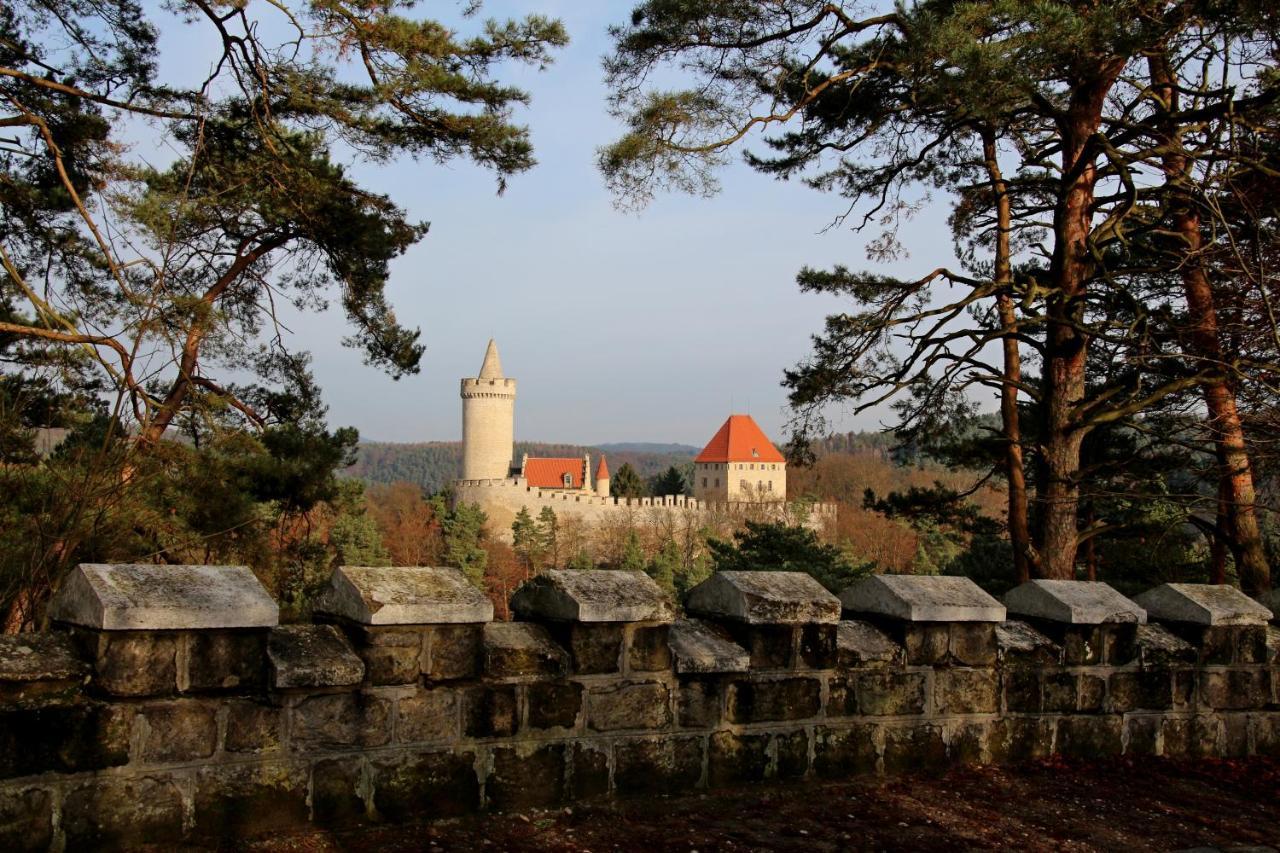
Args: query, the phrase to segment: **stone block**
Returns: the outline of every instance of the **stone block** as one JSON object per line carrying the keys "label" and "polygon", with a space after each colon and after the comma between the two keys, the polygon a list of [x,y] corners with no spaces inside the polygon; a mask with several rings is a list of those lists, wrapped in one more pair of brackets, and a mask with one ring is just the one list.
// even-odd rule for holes
{"label": "stone block", "polygon": [[1201,702],[1209,708],[1217,710],[1262,710],[1272,703],[1271,672],[1265,669],[1232,669],[1199,672]]}
{"label": "stone block", "polygon": [[69,634],[65,632],[48,632],[21,634],[0,634],[0,703],[11,705],[76,699],[90,671]]}
{"label": "stone block", "polygon": [[493,686],[479,685],[464,691],[463,720],[464,733],[467,737],[478,738],[508,737],[514,735],[520,725],[515,685],[503,685]]}
{"label": "stone block", "polygon": [[704,679],[682,680],[677,692],[677,712],[679,725],[683,728],[712,729],[719,724],[721,713],[721,695],[718,682]]}
{"label": "stone block", "polygon": [[640,672],[666,672],[672,669],[672,656],[669,642],[670,624],[640,625],[631,629],[627,653],[628,666],[631,671]]}
{"label": "stone block", "polygon": [[993,666],[997,663],[998,651],[995,629],[998,623],[984,622],[958,622],[949,624],[948,648],[950,662],[964,666]]}
{"label": "stone block", "polygon": [[614,778],[617,793],[623,796],[665,794],[691,789],[697,786],[702,777],[703,753],[703,739],[699,736],[684,736],[617,741],[614,746],[615,764]]}
{"label": "stone block", "polygon": [[1169,670],[1160,668],[1134,671],[1118,671],[1111,673],[1108,682],[1108,695],[1110,710],[1120,713],[1141,710],[1168,710],[1173,706],[1172,674]]}
{"label": "stone block", "polygon": [[539,682],[529,685],[527,691],[527,720],[530,728],[542,730],[556,728],[571,729],[576,726],[582,704],[583,689],[581,684],[574,682]]}
{"label": "stone block", "polygon": [[674,606],[667,594],[643,571],[594,570],[548,570],[521,585],[511,597],[510,607],[519,618],[529,620],[554,620],[592,623],[605,622],[671,621],[674,617]]}
{"label": "stone block", "polygon": [[1079,678],[1076,673],[1068,671],[1050,671],[1042,674],[1043,710],[1049,713],[1072,713],[1078,710],[1079,696]]}
{"label": "stone block", "polygon": [[564,744],[543,744],[545,745],[495,748],[492,754],[493,768],[486,781],[485,792],[488,803],[498,811],[513,811],[553,807],[566,798],[566,764]]}
{"label": "stone block", "polygon": [[1051,720],[1038,717],[1009,717],[991,723],[988,745],[993,762],[1021,762],[1045,759],[1053,753],[1054,732]]}
{"label": "stone block", "polygon": [[224,748],[228,753],[272,753],[280,750],[283,743],[282,730],[283,710],[279,707],[247,699],[227,701],[226,730]]}
{"label": "stone block", "polygon": [[997,661],[1003,667],[1046,667],[1058,665],[1062,660],[1062,650],[1060,646],[1025,622],[1019,621],[1006,621],[996,625],[995,634],[997,649]]}
{"label": "stone block", "polygon": [[909,665],[934,665],[991,666],[996,663],[998,654],[996,634],[996,623],[987,622],[921,623],[911,622],[903,625],[903,632],[906,661]]}
{"label": "stone block", "polygon": [[1238,758],[1247,757],[1250,753],[1250,735],[1249,714],[1232,714],[1221,714],[1223,725],[1223,737],[1221,745],[1221,757]]}
{"label": "stone block", "polygon": [[196,774],[194,801],[194,835],[215,840],[228,847],[243,843],[245,837],[285,833],[309,827],[308,783],[310,769],[302,762],[281,760],[247,765],[220,765],[201,768]]}
{"label": "stone block", "polygon": [[857,581],[841,593],[840,600],[845,610],[854,613],[866,613],[911,622],[1000,622],[1005,620],[1005,607],[966,577],[907,575],[873,575]]}
{"label": "stone block", "polygon": [[1068,666],[1091,665],[1100,665],[1105,661],[1107,644],[1110,635],[1108,627],[1096,626],[1066,626],[1062,634],[1063,662]]}
{"label": "stone block", "polygon": [[329,585],[316,602],[316,612],[345,619],[361,625],[423,625],[490,622],[493,617],[493,607],[488,598],[457,569],[420,567],[365,567],[341,566],[332,573]]}
{"label": "stone block", "polygon": [[0,779],[40,774],[45,772],[76,773],[99,770],[128,763],[135,709],[129,706],[88,703],[83,705],[58,705],[0,710]]}
{"label": "stone block", "polygon": [[799,627],[799,659],[796,665],[812,669],[826,669],[835,666],[837,658],[836,646],[837,644],[838,624],[812,624]]}
{"label": "stone block", "polygon": [[933,691],[934,695],[934,709],[937,714],[963,714],[994,713],[999,710],[999,694],[997,678],[994,672],[982,670],[944,669],[934,673]]}
{"label": "stone block", "polygon": [[446,688],[420,689],[412,695],[399,698],[396,704],[396,741],[400,743],[443,743],[456,741],[459,733],[459,697],[457,691]]}
{"label": "stone block", "polygon": [[940,769],[948,764],[948,753],[943,739],[941,726],[930,724],[917,724],[909,726],[885,727],[884,768],[886,773],[914,772]]}
{"label": "stone block", "polygon": [[216,706],[208,702],[189,700],[146,705],[141,710],[145,734],[142,751],[142,761],[149,763],[189,762],[212,757],[217,745],[217,733]]}
{"label": "stone block", "polygon": [[477,811],[480,806],[480,784],[476,774],[474,752],[395,753],[371,759],[374,806],[378,815],[389,822],[401,823],[459,816]]}
{"label": "stone block", "polygon": [[62,827],[68,850],[129,849],[146,845],[156,848],[177,848],[183,837],[183,806],[177,785],[165,776],[135,778],[121,777],[99,777],[74,786],[66,793],[62,807]]}
{"label": "stone block", "polygon": [[272,686],[278,689],[352,686],[361,683],[365,674],[365,666],[342,633],[333,625],[288,625],[274,628],[268,637],[267,654],[270,665]]}
{"label": "stone block", "polygon": [[761,678],[736,680],[730,684],[727,699],[727,718],[734,723],[750,723],[785,720],[801,720],[816,716],[820,708],[821,684],[818,679],[797,677],[769,679]]}
{"label": "stone block", "polygon": [[781,780],[804,778],[809,769],[809,738],[806,730],[800,729],[787,733],[775,733],[773,737],[773,746],[775,754],[774,778]]}
{"label": "stone block", "polygon": [[925,708],[925,673],[886,670],[858,674],[855,684],[858,713],[867,716],[896,716],[922,714]]}
{"label": "stone block", "polygon": [[1125,736],[1125,755],[1152,756],[1160,754],[1160,733],[1163,717],[1158,715],[1127,715],[1124,722]]}
{"label": "stone block", "polygon": [[[248,631],[205,631],[188,633],[185,637],[186,655],[179,658],[179,689],[183,692],[207,692],[225,690],[259,689],[266,682],[267,664],[266,650],[267,638],[264,631],[252,630]],[[185,661],[185,674],[182,666]]]}
{"label": "stone block", "polygon": [[785,624],[836,623],[840,616],[840,602],[808,574],[793,572],[755,571],[726,571],[715,573],[688,592],[685,609],[692,615],[730,620],[756,625]]}
{"label": "stone block", "polygon": [[1093,581],[1036,579],[1026,582],[1006,593],[1004,603],[1010,616],[1042,619],[1060,623],[1093,625],[1105,623],[1146,623],[1146,611],[1106,583]]}
{"label": "stone block", "polygon": [[1010,713],[1035,713],[1042,710],[1042,675],[1039,670],[1028,668],[1023,669],[1007,669],[1001,672],[1001,684],[1004,710]]}
{"label": "stone block", "polygon": [[365,787],[361,780],[364,775],[364,758],[357,756],[318,760],[311,769],[312,810],[315,824],[326,827],[342,828],[364,823],[369,817],[369,805],[361,794]]}
{"label": "stone block", "polygon": [[757,670],[788,669],[794,665],[798,626],[786,625],[753,625],[742,623],[729,623],[727,627],[734,640],[748,652],[750,659],[750,669]]}
{"label": "stone block", "polygon": [[1205,625],[1266,625],[1272,617],[1271,611],[1246,596],[1237,588],[1225,585],[1167,583],[1145,592],[1135,598],[1135,602],[1147,611],[1149,618],[1161,621]]}
{"label": "stone block", "polygon": [[49,790],[36,787],[21,788],[0,788],[0,848],[15,853],[34,853],[51,849],[53,840],[53,797]]}
{"label": "stone block", "polygon": [[683,619],[675,622],[670,628],[669,639],[676,672],[681,674],[704,673],[729,673],[746,672],[750,666],[750,656],[747,651],[737,644],[722,626],[696,619]]}
{"label": "stone block", "polygon": [[171,633],[129,632],[118,634],[101,634],[87,639],[96,647],[94,659],[94,686],[113,696],[136,697],[168,695],[175,693],[178,687],[177,649],[179,637]]}
{"label": "stone block", "polygon": [[1235,636],[1235,655],[1232,662],[1236,664],[1266,664],[1270,658],[1267,644],[1268,636],[1271,626],[1267,626],[1239,626],[1232,629]]}
{"label": "stone block", "polygon": [[130,564],[81,564],[67,577],[49,605],[52,620],[104,631],[127,630],[194,630],[274,627],[278,622],[278,608],[252,572],[245,566]]}
{"label": "stone block", "polygon": [[709,788],[763,781],[770,767],[769,747],[771,736],[767,734],[738,734],[722,731],[711,734],[708,743],[707,779]]}
{"label": "stone block", "polygon": [[423,653],[420,646],[378,645],[364,645],[358,647],[358,654],[362,662],[362,669],[369,684],[375,686],[409,685],[415,683],[421,675]]}
{"label": "stone block", "polygon": [[368,693],[325,694],[307,697],[293,707],[291,733],[293,744],[297,747],[320,750],[382,746],[390,741],[391,703],[388,699]]}
{"label": "stone block", "polygon": [[1057,752],[1065,757],[1086,760],[1117,756],[1122,753],[1122,717],[1105,716],[1068,716],[1058,720]]}
{"label": "stone block", "polygon": [[665,684],[654,682],[650,683],[628,683],[592,689],[587,696],[587,723],[590,730],[603,732],[636,729],[658,729],[670,726],[671,720],[669,690]]}
{"label": "stone block", "polygon": [[814,729],[814,750],[813,769],[817,776],[827,779],[838,779],[860,774],[874,773],[877,768],[878,755],[875,739],[877,726],[866,724],[857,724],[838,728],[819,726]]}
{"label": "stone block", "polygon": [[1078,677],[1079,692],[1077,709],[1081,712],[1088,713],[1102,712],[1106,695],[1107,682],[1105,678],[1087,673],[1081,673]]}
{"label": "stone block", "polygon": [[428,655],[421,673],[430,681],[442,681],[473,678],[480,673],[484,633],[484,625],[461,624],[436,626],[431,629],[428,640]]}
{"label": "stone block", "polygon": [[624,625],[617,623],[573,623],[556,632],[569,650],[573,672],[580,674],[604,674],[620,672],[624,645]]}
{"label": "stone block", "polygon": [[484,628],[482,653],[485,673],[494,678],[546,676],[558,677],[566,674],[568,667],[568,654],[552,640],[545,627],[528,623],[488,623]]}
{"label": "stone block", "polygon": [[827,683],[828,696],[825,708],[825,717],[830,718],[853,717],[859,714],[857,703],[856,686],[858,675],[851,674],[837,674],[830,677]]}
{"label": "stone block", "polygon": [[571,776],[569,784],[572,799],[576,801],[604,796],[609,793],[609,757],[606,750],[588,742],[578,741],[571,744]]}
{"label": "stone block", "polygon": [[842,620],[836,625],[835,642],[835,666],[842,668],[884,668],[901,664],[904,659],[903,649],[886,634],[867,622],[852,620]]}
{"label": "stone block", "polygon": [[1129,658],[1127,662],[1136,661],[1142,667],[1159,666],[1181,663],[1194,663],[1197,658],[1196,649],[1189,643],[1172,633],[1161,624],[1139,625],[1135,631],[1133,652],[1119,655],[1120,659]]}

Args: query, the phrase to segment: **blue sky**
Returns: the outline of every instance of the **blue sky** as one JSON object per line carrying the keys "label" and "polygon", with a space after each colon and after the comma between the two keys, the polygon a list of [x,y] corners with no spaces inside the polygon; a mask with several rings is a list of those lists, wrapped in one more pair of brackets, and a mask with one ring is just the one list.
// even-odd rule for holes
{"label": "blue sky", "polygon": [[[865,238],[845,230],[822,231],[841,208],[839,200],[795,184],[779,183],[736,164],[722,175],[723,191],[714,199],[662,196],[640,214],[617,212],[594,165],[595,150],[615,137],[619,129],[606,111],[600,59],[609,49],[607,25],[627,20],[631,2],[489,1],[480,16],[500,18],[538,12],[561,18],[573,40],[546,72],[507,68],[501,78],[530,90],[532,103],[515,117],[529,126],[539,166],[513,179],[501,198],[491,175],[466,163],[399,162],[353,169],[366,185],[390,196],[416,219],[432,222],[429,235],[395,264],[388,294],[402,323],[421,327],[427,349],[420,374],[396,381],[362,364],[359,353],[338,345],[347,329],[338,310],[289,318],[294,345],[311,351],[333,425],[356,425],[365,439],[397,441],[453,440],[460,437],[459,379],[477,372],[489,337],[497,339],[507,374],[520,380],[515,430],[518,439],[583,443],[634,441],[705,443],[731,411],[749,411],[769,434],[781,438],[787,417],[781,371],[803,358],[826,313],[847,308],[833,300],[798,293],[793,277],[801,265],[866,267]],[[902,235],[912,257],[882,270],[909,273],[953,262],[943,199],[912,220]],[[165,70],[190,74],[205,70],[189,57],[207,55],[190,28],[165,40]],[[884,413],[833,419],[839,429],[877,428]]]}

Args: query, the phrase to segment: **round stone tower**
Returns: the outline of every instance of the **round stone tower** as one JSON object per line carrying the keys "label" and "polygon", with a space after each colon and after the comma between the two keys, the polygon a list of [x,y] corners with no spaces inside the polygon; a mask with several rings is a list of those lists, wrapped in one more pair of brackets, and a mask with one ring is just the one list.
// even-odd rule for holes
{"label": "round stone tower", "polygon": [[514,427],[514,405],[516,394],[516,380],[504,378],[495,342],[490,339],[478,378],[461,379],[461,395],[463,403],[463,467],[462,478],[466,480],[506,478],[509,474],[513,451]]}

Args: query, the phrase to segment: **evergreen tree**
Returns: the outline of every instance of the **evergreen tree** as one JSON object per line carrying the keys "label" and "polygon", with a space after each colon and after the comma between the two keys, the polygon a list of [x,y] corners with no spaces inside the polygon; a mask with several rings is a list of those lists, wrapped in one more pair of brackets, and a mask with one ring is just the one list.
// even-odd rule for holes
{"label": "evergreen tree", "polygon": [[654,478],[651,488],[651,493],[658,496],[677,495],[685,495],[686,485],[686,480],[680,469],[673,465],[669,467],[666,471]]}
{"label": "evergreen tree", "polygon": [[544,506],[540,512],[537,520],[536,531],[542,551],[542,555],[552,568],[558,567],[560,563],[559,524],[554,510],[548,506]]}
{"label": "evergreen tree", "polygon": [[778,522],[759,522],[747,520],[744,528],[734,532],[732,543],[712,538],[707,542],[715,571],[748,571],[757,570],[807,572],[832,592],[838,592],[858,578],[870,573],[870,566],[853,566],[837,547],[820,542],[812,529],[791,526]]}
{"label": "evergreen tree", "polygon": [[458,503],[451,509],[447,508],[447,501],[440,495],[432,500],[433,506],[438,516],[442,518],[442,531],[444,546],[443,560],[446,566],[459,568],[476,587],[484,589],[484,577],[488,559],[487,551],[483,547],[487,517],[477,504]]}
{"label": "evergreen tree", "polygon": [[632,530],[628,534],[623,553],[618,568],[627,571],[644,571],[647,564],[645,556],[636,532]]}
{"label": "evergreen tree", "polygon": [[638,498],[646,495],[647,491],[644,481],[629,463],[623,463],[614,475],[610,483],[611,495],[628,498]]}
{"label": "evergreen tree", "polygon": [[646,573],[661,587],[666,591],[674,593],[676,589],[676,575],[680,568],[681,562],[679,549],[674,540],[667,539],[658,553],[645,567]]}
{"label": "evergreen tree", "polygon": [[516,515],[511,527],[512,533],[512,543],[514,551],[523,564],[526,572],[532,573],[536,563],[541,556],[542,550],[538,527],[527,508],[522,506]]}

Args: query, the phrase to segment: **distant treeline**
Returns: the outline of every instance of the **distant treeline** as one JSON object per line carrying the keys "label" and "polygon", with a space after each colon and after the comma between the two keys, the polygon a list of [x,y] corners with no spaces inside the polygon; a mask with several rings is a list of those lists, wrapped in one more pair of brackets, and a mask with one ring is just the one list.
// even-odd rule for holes
{"label": "distant treeline", "polygon": [[[391,483],[401,481],[417,484],[428,494],[434,494],[461,476],[462,456],[462,442],[391,443],[367,442],[360,445],[356,463],[345,471],[347,475],[372,483]],[[516,442],[514,459],[517,465],[524,454],[546,457],[577,457],[590,452],[594,466],[602,452],[606,455],[611,472],[616,473],[623,463],[629,463],[641,477],[647,479],[662,473],[672,466],[682,468],[691,461],[698,449],[673,445],[670,452],[645,452],[629,449],[634,446],[605,445],[601,448],[567,444],[532,442]]]}
{"label": "distant treeline", "polygon": [[[372,483],[410,482],[418,485],[428,494],[434,494],[461,476],[462,442],[387,443],[383,442],[365,442],[360,445],[357,462],[345,471],[347,475]],[[516,442],[515,459],[517,464],[524,453],[534,456],[576,457],[589,452],[595,465],[602,452],[606,455],[611,472],[616,473],[623,463],[629,463],[643,479],[648,480],[675,466],[683,472],[700,449],[689,445],[668,444],[620,443],[591,446],[538,442]],[[873,453],[885,459],[894,458],[894,436],[885,432],[849,432],[836,434],[814,441],[812,446],[816,456],[840,453]],[[775,439],[781,449],[785,442]]]}

